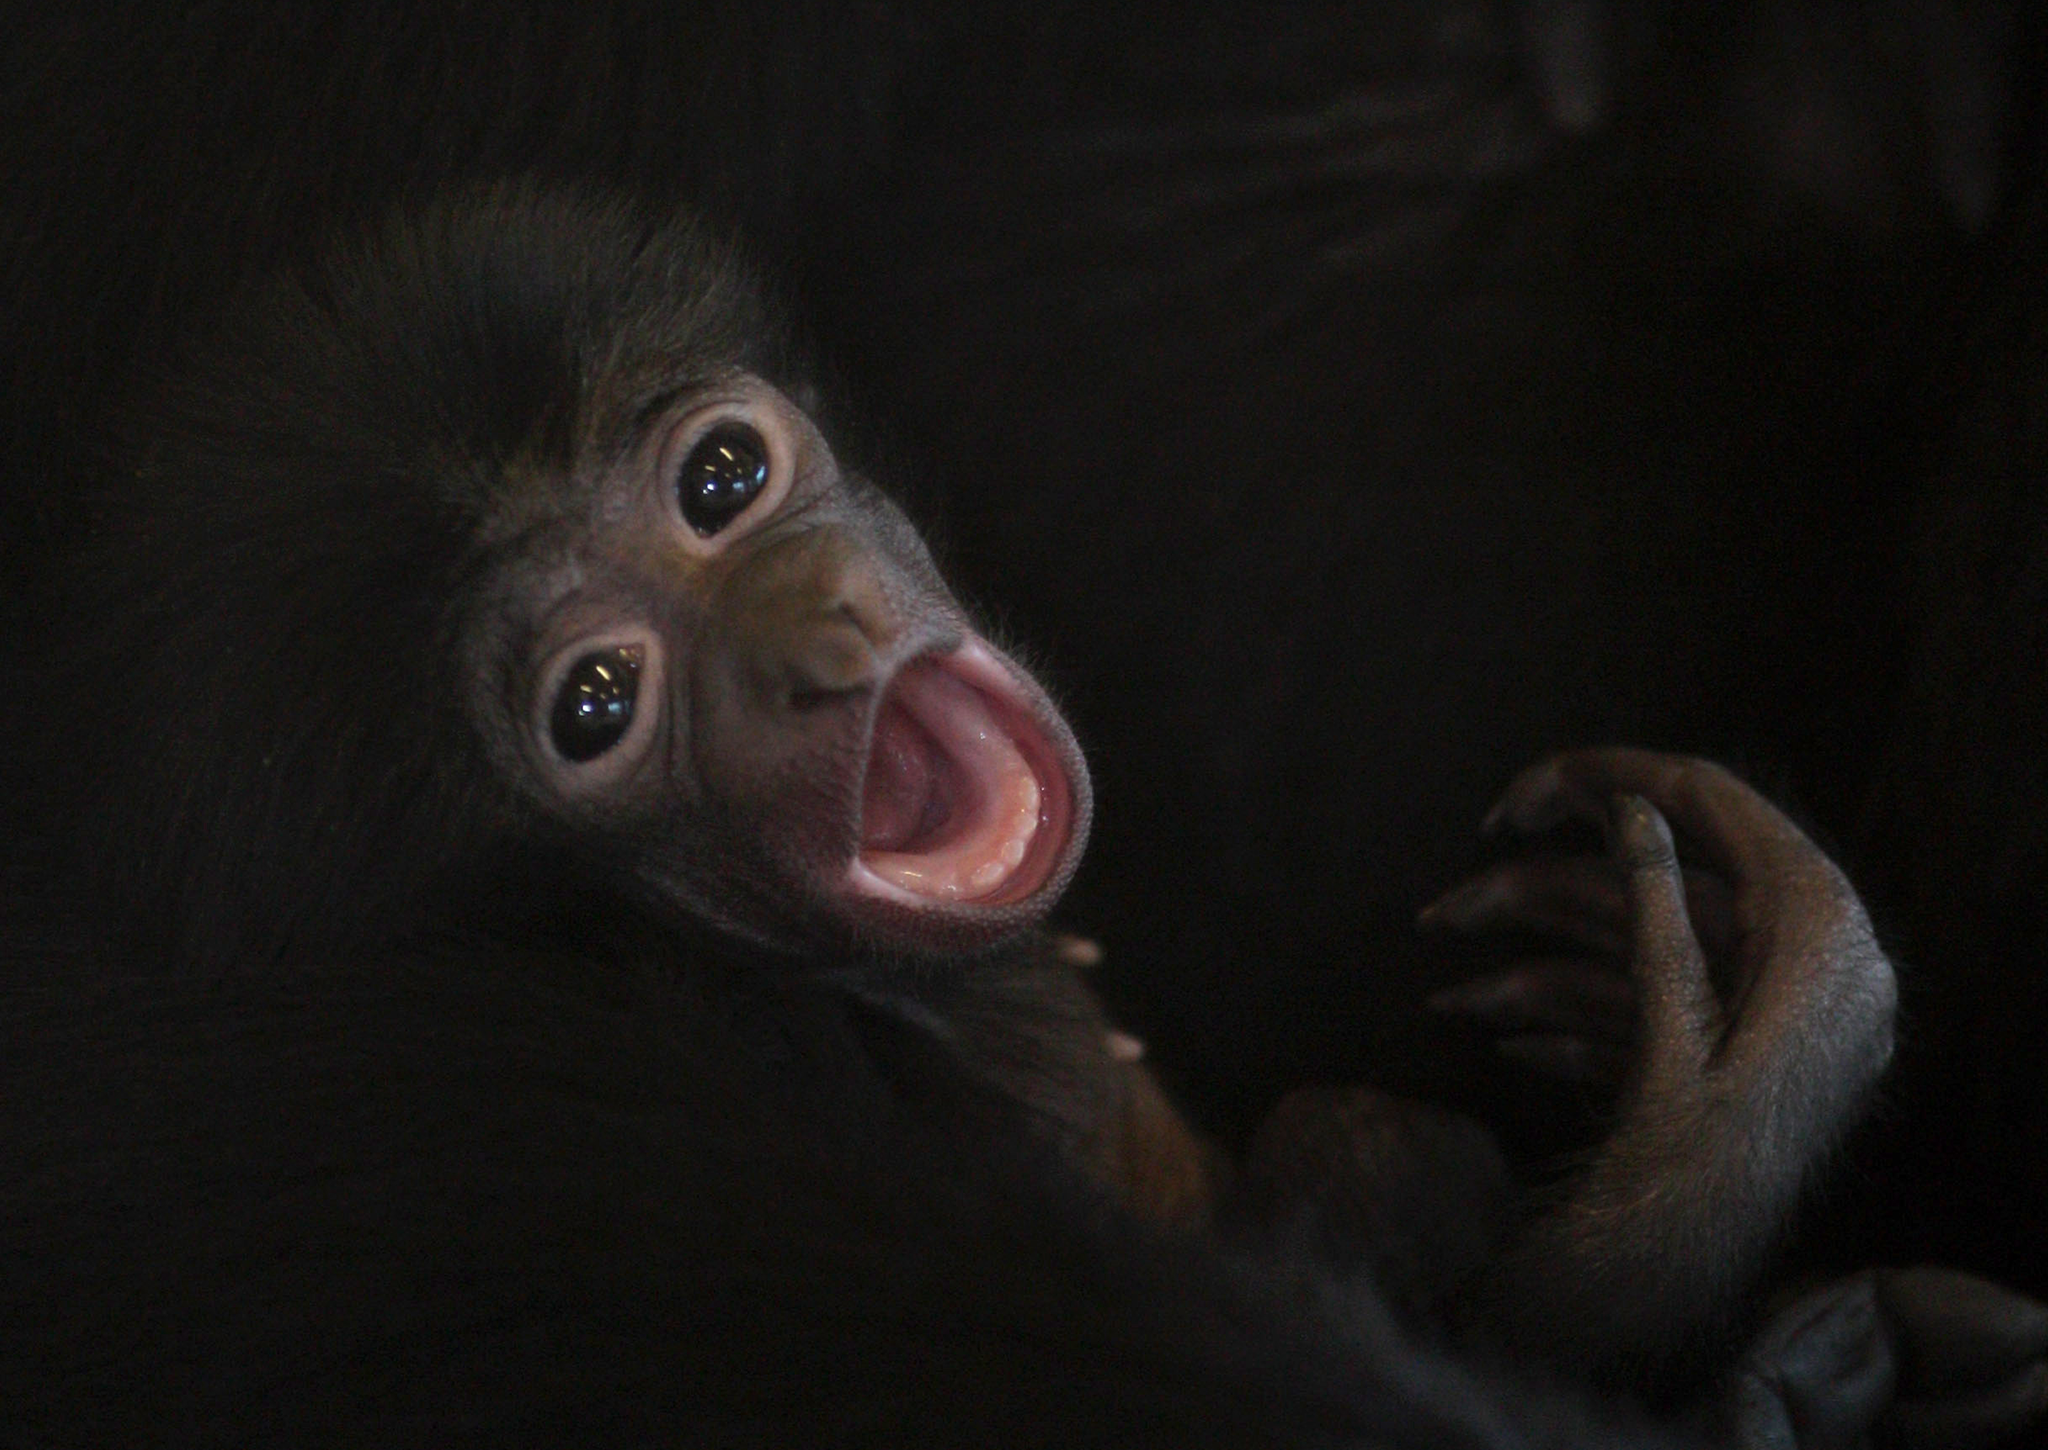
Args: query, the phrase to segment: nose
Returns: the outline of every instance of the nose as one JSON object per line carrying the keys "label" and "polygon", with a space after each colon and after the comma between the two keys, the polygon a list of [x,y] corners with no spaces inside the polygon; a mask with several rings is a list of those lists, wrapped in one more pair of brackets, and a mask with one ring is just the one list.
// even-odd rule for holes
{"label": "nose", "polygon": [[880,684],[884,665],[905,633],[900,584],[874,550],[841,528],[826,526],[779,540],[746,561],[728,584],[725,613],[739,654],[740,672],[757,709],[804,712],[863,692]]}

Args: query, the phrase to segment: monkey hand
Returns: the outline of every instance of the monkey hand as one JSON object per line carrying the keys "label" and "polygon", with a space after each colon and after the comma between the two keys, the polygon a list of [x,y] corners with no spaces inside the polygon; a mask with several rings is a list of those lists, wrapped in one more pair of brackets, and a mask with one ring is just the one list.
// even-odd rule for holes
{"label": "monkey hand", "polygon": [[[1609,834],[1611,890],[1588,892],[1582,873],[1557,872],[1566,890],[1549,896],[1525,875],[1504,897],[1548,907],[1560,900],[1605,903],[1605,910],[1578,916],[1582,941],[1626,946],[1635,993],[1637,1046],[1631,1068],[1636,1105],[1665,1122],[1683,1105],[1690,1129],[1744,1130],[1721,1145],[1748,1167],[1796,1174],[1845,1126],[1892,1054],[1896,982],[1853,889],[1836,866],[1782,813],[1727,771],[1711,763],[1624,748],[1557,756],[1518,777],[1488,818],[1488,826],[1535,834],[1574,819],[1601,823]],[[1701,858],[1688,883],[1667,816]],[[1499,916],[1528,924],[1531,907]]]}
{"label": "monkey hand", "polygon": [[1963,1272],[1935,1267],[1862,1272],[1803,1294],[1771,1316],[1730,1380],[1727,1404],[1733,1442],[1747,1450],[1852,1450],[1872,1442],[1909,1450],[1971,1450],[2003,1444],[2048,1419],[2048,1306]]}
{"label": "monkey hand", "polygon": [[2048,1420],[2048,1305],[1963,1272],[1934,1266],[1875,1272],[1875,1296],[1897,1360],[1897,1393],[1879,1426],[1880,1441],[1909,1450],[1963,1450],[2002,1444]]}
{"label": "monkey hand", "polygon": [[[1636,998],[1636,1042],[1619,1120],[1557,1209],[1534,1220],[1498,1266],[1486,1316],[1509,1342],[1603,1372],[1656,1372],[1729,1321],[1813,1170],[1861,1106],[1891,1055],[1897,984],[1855,894],[1839,870],[1786,816],[1720,766],[1638,750],[1604,749],[1557,756],[1516,779],[1488,821],[1529,834],[1581,819],[1606,829],[1614,888],[1607,913],[1578,914],[1580,939],[1625,945]],[[1600,901],[1599,873],[1523,865],[1481,877],[1480,902],[1457,905],[1469,925],[1529,926],[1555,901]],[[1706,868],[1689,894],[1668,817]],[[1724,980],[1716,986],[1707,944],[1718,946]]]}
{"label": "monkey hand", "polygon": [[[1432,1009],[1468,1020],[1495,1037],[1501,1052],[1555,1076],[1618,1087],[1626,1083],[1641,1046],[1641,1005],[1630,962],[1634,947],[1633,902],[1624,854],[1614,848],[1605,854],[1547,853],[1504,862],[1457,886],[1424,909],[1418,922],[1425,930],[1506,937],[1522,948],[1509,968],[1441,991],[1429,999]],[[1742,906],[1751,916],[1739,921],[1728,852],[1708,862],[1686,861],[1679,868],[1686,922],[1690,924],[1717,1002],[1743,1003],[1766,957],[1763,929],[1788,924],[1802,908],[1795,891],[1850,891],[1831,865],[1774,810],[1716,767],[1630,750],[1565,757],[1566,761],[1608,757],[1643,765],[1662,760],[1670,770],[1711,771],[1751,798],[1811,854],[1813,871],[1767,902],[1755,890]],[[1545,771],[1571,768],[1561,760],[1525,775],[1488,817],[1487,829],[1542,830],[1576,816],[1605,819],[1587,793],[1589,765],[1551,787],[1568,793],[1542,802],[1532,795]],[[1889,972],[1872,945],[1867,957],[1879,966],[1876,985],[1889,996]]]}
{"label": "monkey hand", "polygon": [[[1430,1010],[1469,1025],[1492,1040],[1500,1054],[1553,1078],[1616,1090],[1625,1084],[1639,1045],[1639,1002],[1630,970],[1630,902],[1621,862],[1613,853],[1552,851],[1502,862],[1451,889],[1421,910],[1417,926],[1427,933],[1503,939],[1513,945],[1510,966],[1436,992],[1427,1000]],[[1686,863],[1680,869],[1689,917],[1715,979],[1728,980],[1734,949],[1731,893],[1726,879],[1701,865]]]}

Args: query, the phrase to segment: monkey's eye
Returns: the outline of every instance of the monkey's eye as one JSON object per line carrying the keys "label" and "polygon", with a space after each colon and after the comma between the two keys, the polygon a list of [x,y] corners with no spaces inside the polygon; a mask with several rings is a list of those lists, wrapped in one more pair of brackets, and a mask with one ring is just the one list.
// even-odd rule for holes
{"label": "monkey's eye", "polygon": [[627,645],[595,650],[580,657],[570,666],[558,690],[548,721],[553,748],[566,760],[576,764],[591,760],[611,749],[626,735],[634,718],[643,654],[640,646]]}
{"label": "monkey's eye", "polygon": [[737,421],[722,423],[710,430],[694,447],[679,470],[676,487],[685,522],[701,537],[711,537],[740,515],[767,487],[771,469],[768,446],[759,432],[750,425]]}

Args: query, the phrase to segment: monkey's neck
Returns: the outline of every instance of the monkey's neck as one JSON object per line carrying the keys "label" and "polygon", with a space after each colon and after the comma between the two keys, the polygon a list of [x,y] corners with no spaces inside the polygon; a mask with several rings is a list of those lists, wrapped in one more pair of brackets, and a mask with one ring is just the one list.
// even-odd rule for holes
{"label": "monkey's neck", "polygon": [[[664,960],[755,1053],[769,1062],[853,1050],[895,1098],[955,1141],[993,1153],[1044,1152],[1142,1218],[1177,1227],[1205,1227],[1228,1176],[1223,1156],[1189,1127],[1143,1064],[1113,1049],[1114,1025],[1078,970],[1060,958],[1049,934],[1031,932],[991,953],[944,962],[868,958],[831,965],[775,953],[710,928],[646,918],[637,931],[629,928],[630,903],[621,903],[606,935],[625,970]],[[850,1045],[791,998],[807,998],[848,1025]],[[589,907],[585,901],[564,918],[572,935],[557,945],[575,951],[574,933]]]}
{"label": "monkey's neck", "polygon": [[877,1058],[927,1110],[946,1112],[976,1131],[1029,1134],[1142,1218],[1183,1229],[1206,1225],[1226,1177],[1223,1156],[1189,1127],[1143,1064],[1115,1051],[1113,1023],[1078,971],[1058,958],[1048,937],[1033,933],[996,955],[952,967],[866,980],[850,988],[862,1009],[895,1026],[877,1039]]}

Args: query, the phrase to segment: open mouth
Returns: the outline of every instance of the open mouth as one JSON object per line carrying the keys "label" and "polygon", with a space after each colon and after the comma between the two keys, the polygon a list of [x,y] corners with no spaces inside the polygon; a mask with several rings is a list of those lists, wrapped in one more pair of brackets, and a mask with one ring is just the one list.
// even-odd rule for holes
{"label": "open mouth", "polygon": [[975,641],[946,655],[921,657],[898,670],[879,703],[864,781],[859,851],[852,873],[858,889],[907,904],[1001,905],[1025,899],[1044,886],[1061,863],[1074,829],[1073,792],[1057,753],[1010,673],[988,648]]}

